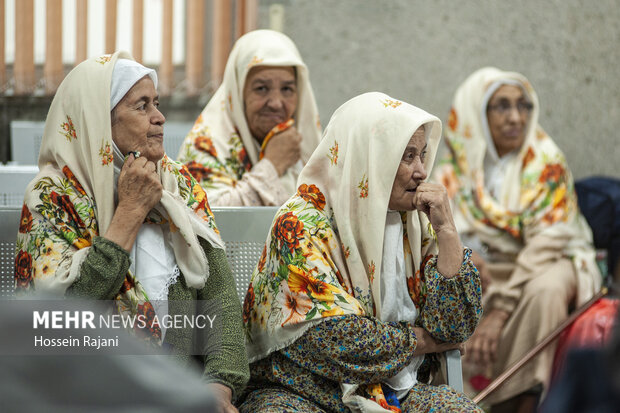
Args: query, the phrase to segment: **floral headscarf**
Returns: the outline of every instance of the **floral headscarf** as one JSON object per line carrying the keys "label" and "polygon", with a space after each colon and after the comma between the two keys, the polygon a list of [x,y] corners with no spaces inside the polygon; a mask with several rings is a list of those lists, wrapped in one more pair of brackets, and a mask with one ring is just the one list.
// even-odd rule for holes
{"label": "floral headscarf", "polygon": [[[381,316],[381,262],[383,254],[383,237],[391,190],[402,155],[412,135],[420,126],[425,125],[427,148],[426,169],[431,169],[441,133],[441,124],[437,118],[415,107],[377,92],[361,95],[348,101],[334,113],[321,142],[300,175],[297,193],[284,204],[277,213],[259,263],[254,273],[244,304],[244,317],[250,361],[255,361],[290,344],[304,333],[307,328],[329,316],[348,314]],[[434,233],[425,215],[411,211],[403,214],[406,231],[404,242],[407,282],[412,300],[418,305],[423,298],[423,266],[437,251]]]}
{"label": "floral headscarf", "polygon": [[[247,75],[253,66],[292,66],[296,68],[298,103],[294,116],[296,128],[303,138],[301,145],[301,159],[304,164],[319,143],[321,132],[318,112],[307,69],[294,43],[284,34],[269,30],[256,30],[243,35],[235,44],[228,59],[222,83],[201,114],[180,148],[179,161],[185,163],[191,172],[208,191],[212,199],[216,199],[221,192],[231,187],[255,164],[259,161],[259,145],[250,132],[245,115],[243,92]],[[279,179],[288,193],[293,193],[300,168],[292,167]]]}
{"label": "floral headscarf", "polygon": [[[593,259],[594,254],[591,245],[591,232],[578,209],[573,180],[562,152],[538,124],[539,110],[537,95],[528,80],[521,74],[489,67],[478,70],[468,77],[456,92],[445,132],[445,141],[448,148],[446,157],[440,161],[435,171],[434,179],[444,184],[453,203],[453,211],[457,228],[461,233],[474,233],[484,243],[499,251],[513,256],[519,253],[527,241],[540,233],[568,239],[565,254],[573,259],[578,275],[578,302],[585,302],[600,285],[600,276]],[[501,191],[496,197],[491,196],[485,185],[484,168],[485,156],[490,156],[494,153],[488,146],[492,140],[490,136],[486,109],[491,95],[489,89],[500,84],[515,84],[520,86],[533,104],[524,142],[516,155],[509,161]]]}
{"label": "floral headscarf", "polygon": [[[114,191],[114,156],[112,148],[110,98],[110,86],[113,69],[117,59],[133,59],[126,51],[83,61],[67,75],[56,93],[47,117],[39,158],[39,173],[27,188],[17,240],[15,276],[17,290],[38,290],[62,295],[80,276],[80,266],[91,247],[94,237],[106,233],[115,211]],[[198,241],[198,235],[218,248],[223,248],[205,193],[184,166],[164,156],[156,165],[164,189],[161,201],[147,216],[148,221],[168,226],[176,262],[183,274],[188,286],[202,289],[209,275],[207,259]],[[152,307],[142,287],[129,272],[121,289],[115,297],[119,312],[135,314],[139,311],[150,311]]]}

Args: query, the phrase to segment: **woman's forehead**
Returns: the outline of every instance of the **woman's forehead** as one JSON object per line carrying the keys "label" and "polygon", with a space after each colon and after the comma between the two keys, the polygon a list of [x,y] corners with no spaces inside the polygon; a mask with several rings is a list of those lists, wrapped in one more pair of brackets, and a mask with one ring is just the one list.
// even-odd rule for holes
{"label": "woman's forehead", "polygon": [[502,98],[515,99],[519,99],[525,95],[523,90],[520,86],[512,84],[504,84],[499,86],[497,90],[493,93],[490,100]]}
{"label": "woman's forehead", "polygon": [[411,137],[407,146],[407,147],[422,148],[426,145],[426,137],[425,130],[424,126],[421,126],[415,131]]}

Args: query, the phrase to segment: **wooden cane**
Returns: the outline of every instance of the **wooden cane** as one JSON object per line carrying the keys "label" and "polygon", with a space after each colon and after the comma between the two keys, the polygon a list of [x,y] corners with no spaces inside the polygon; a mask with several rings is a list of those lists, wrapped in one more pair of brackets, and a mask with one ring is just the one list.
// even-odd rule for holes
{"label": "wooden cane", "polygon": [[478,404],[486,397],[504,383],[508,379],[552,342],[569,326],[582,314],[598,300],[607,294],[608,288],[604,287],[589,300],[572,313],[569,317],[519,360],[513,364],[488,385],[486,388],[473,398],[474,403]]}

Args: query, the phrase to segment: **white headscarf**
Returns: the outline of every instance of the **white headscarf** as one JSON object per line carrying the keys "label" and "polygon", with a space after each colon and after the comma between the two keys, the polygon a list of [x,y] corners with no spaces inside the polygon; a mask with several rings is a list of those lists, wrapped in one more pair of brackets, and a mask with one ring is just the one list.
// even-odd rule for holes
{"label": "white headscarf", "polygon": [[[295,45],[286,35],[272,30],[258,30],[247,33],[236,41],[228,59],[222,83],[201,114],[179,150],[179,161],[187,163],[193,160],[212,169],[217,169],[211,158],[216,158],[220,167],[231,163],[243,165],[242,157],[247,156],[252,166],[259,161],[259,144],[251,133],[246,119],[243,93],[246,79],[250,69],[256,66],[288,66],[296,68],[298,102],[294,116],[296,129],[303,138],[301,145],[301,162],[307,162],[319,142],[321,133],[318,111],[309,78],[308,70]],[[210,197],[217,197],[219,192],[227,189],[238,178],[234,170],[220,170],[213,174],[208,185]],[[279,178],[288,193],[293,193],[301,167],[295,166],[288,169],[286,173]],[[212,142],[213,148],[210,154],[197,150],[197,139],[208,139]],[[234,144],[241,139],[240,148]]]}
{"label": "white headscarf", "polygon": [[[503,71],[493,67],[485,67],[471,74],[456,91],[445,133],[445,142],[449,150],[436,169],[434,179],[444,184],[452,201],[454,218],[458,231],[509,257],[516,257],[530,240],[541,233],[564,243],[563,254],[572,258],[577,276],[577,302],[582,303],[588,300],[600,286],[600,276],[594,260],[591,231],[578,209],[573,179],[563,153],[538,123],[540,109],[536,92],[528,80],[520,73]],[[522,146],[503,159],[501,167],[503,178],[501,183],[494,182],[494,178],[487,178],[485,174],[496,155],[490,135],[486,108],[493,93],[503,84],[519,85],[533,105]],[[492,285],[488,294],[492,294],[496,287]],[[475,242],[468,241],[469,246],[476,247]]]}
{"label": "white headscarf", "polygon": [[110,108],[113,110],[120,101],[133,86],[139,80],[148,75],[153,82],[155,89],[157,89],[158,79],[155,70],[146,67],[132,60],[126,59],[118,59],[113,71],[111,83],[110,100]]}
{"label": "white headscarf", "polygon": [[[389,199],[399,163],[406,146],[415,131],[424,124],[427,146],[425,169],[431,169],[441,134],[441,123],[437,118],[416,107],[394,99],[384,94],[375,92],[361,95],[345,103],[334,113],[321,142],[300,175],[298,192],[278,212],[266,243],[267,249],[252,280],[244,316],[248,323],[252,344],[249,348],[250,360],[260,359],[300,337],[313,320],[337,314],[365,314],[381,318],[382,310],[381,295],[384,236]],[[288,317],[263,302],[282,302],[287,289],[266,290],[266,280],[280,265],[281,243],[291,242],[299,238],[297,247],[306,259],[305,266],[311,269],[308,274],[335,274],[331,280],[325,279],[334,289],[329,291],[344,298],[333,303],[333,311],[327,313],[322,306],[313,312],[310,303],[306,310],[317,315],[297,322],[282,321]],[[424,258],[437,252],[434,234],[426,216],[415,211],[406,212],[407,253],[405,274],[409,277],[414,277]],[[321,246],[325,251],[305,251],[310,245]],[[253,295],[262,298],[254,303]],[[265,322],[250,322],[256,318]],[[313,235],[325,231],[324,235]]]}
{"label": "white headscarf", "polygon": [[[441,134],[441,124],[438,118],[416,107],[375,91],[355,97],[336,110],[325,130],[324,137],[299,176],[297,194],[289,199],[277,213],[266,243],[266,249],[253,276],[244,304],[244,319],[249,336],[248,355],[253,362],[291,344],[313,325],[331,316],[347,314],[374,316],[380,319],[396,317],[415,317],[416,302],[423,303],[425,296],[418,283],[423,263],[438,253],[436,239],[426,215],[415,210],[406,212],[398,226],[401,215],[390,216],[390,224],[396,223],[394,234],[391,225],[386,225],[390,195],[400,161],[407,145],[415,131],[424,125],[427,154],[424,165],[428,172],[432,167]],[[391,288],[396,284],[408,292],[399,297],[412,312],[397,313],[391,305],[384,310],[383,288]],[[342,384],[345,405],[371,406],[369,411],[384,411],[375,404],[355,394],[356,384]],[[415,360],[392,386],[405,390],[415,384],[415,375],[420,360]],[[398,245],[403,259],[395,252],[383,254],[388,233],[387,248]],[[395,273],[384,274],[383,270],[392,270],[392,262],[401,269]],[[281,276],[282,266],[289,262],[288,266],[287,276]],[[391,281],[382,278],[395,276],[400,277]],[[386,255],[390,261],[384,265],[383,259]]]}
{"label": "white headscarf", "polygon": [[[39,201],[37,192],[31,186],[44,177],[64,177],[63,168],[67,166],[95,206],[93,211],[98,234],[103,235],[109,226],[115,211],[114,165],[113,144],[111,130],[112,76],[118,59],[132,59],[127,52],[118,52],[113,55],[106,55],[84,61],[69,73],[59,88],[50,109],[47,119],[39,157],[39,173],[29,187],[30,196],[26,195],[26,204],[34,211]],[[183,273],[188,286],[202,289],[209,275],[207,259],[198,241],[199,235],[219,249],[224,247],[209,211],[204,191],[190,181],[189,173],[182,166],[164,156],[156,165],[164,190],[160,203],[154,208],[175,227],[170,236],[176,262]],[[38,282],[48,284],[49,288],[65,290],[79,275],[79,265],[71,265],[72,270],[65,274],[56,273],[54,277],[43,276]],[[90,246],[79,250],[83,260]],[[136,65],[120,63],[127,67]],[[131,82],[124,82],[124,88]]]}

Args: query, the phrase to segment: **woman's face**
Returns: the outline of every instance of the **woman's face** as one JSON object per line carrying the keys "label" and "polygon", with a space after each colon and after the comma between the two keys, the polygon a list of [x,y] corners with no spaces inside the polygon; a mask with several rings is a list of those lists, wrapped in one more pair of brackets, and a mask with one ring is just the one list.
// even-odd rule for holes
{"label": "woman's face", "polygon": [[112,111],[112,138],[124,156],[130,151],[138,151],[150,161],[156,162],[164,156],[163,137],[163,125],[166,119],[158,109],[159,99],[152,80],[147,75],[132,87]]}
{"label": "woman's face", "polygon": [[404,152],[399,165],[393,185],[388,206],[390,210],[403,211],[414,210],[413,200],[417,186],[426,179],[427,175],[424,166],[427,145],[425,139],[425,131],[423,125],[413,134]]}
{"label": "woman's face", "polygon": [[533,106],[520,87],[513,85],[503,85],[492,95],[488,103],[487,110],[487,115],[490,133],[496,148],[498,155],[501,157],[510,152],[521,147],[525,139],[526,129]]}
{"label": "woman's face", "polygon": [[260,143],[271,129],[278,124],[291,118],[295,112],[298,100],[295,69],[290,67],[256,66],[251,69],[247,75],[243,93],[246,119],[251,133]]}

